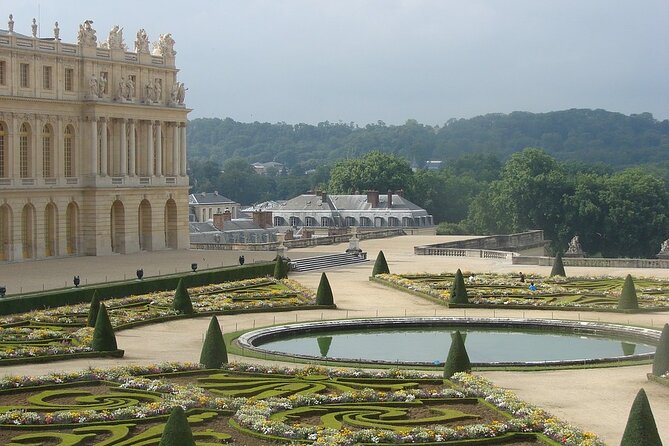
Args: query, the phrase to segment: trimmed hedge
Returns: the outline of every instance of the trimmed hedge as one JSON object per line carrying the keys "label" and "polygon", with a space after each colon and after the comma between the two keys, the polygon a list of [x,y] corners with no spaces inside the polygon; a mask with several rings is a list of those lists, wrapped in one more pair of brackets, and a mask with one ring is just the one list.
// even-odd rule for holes
{"label": "trimmed hedge", "polygon": [[379,274],[389,274],[390,272],[385,256],[382,249],[377,256],[373,267],[372,276],[375,276]]}
{"label": "trimmed hedge", "polygon": [[180,314],[193,314],[194,312],[190,296],[186,287],[183,279],[180,279],[177,286],[174,297],[173,302],[173,309]]}
{"label": "trimmed hedge", "polygon": [[661,376],[669,372],[669,324],[665,324],[662,331],[658,345],[656,349],[652,370],[652,375]]}
{"label": "trimmed hedge", "polygon": [[159,446],[196,446],[195,440],[194,440],[191,428],[188,422],[186,414],[181,406],[175,406],[172,410],[166,424],[160,440]]}
{"label": "trimmed hedge", "polygon": [[456,372],[470,372],[472,367],[468,354],[465,347],[463,338],[460,332],[458,331],[452,334],[452,342],[444,365],[443,378],[450,379]]}
{"label": "trimmed hedge", "polygon": [[551,277],[555,276],[559,276],[566,277],[566,273],[564,267],[562,256],[562,253],[558,252],[554,260],[551,271],[550,276]]}
{"label": "trimmed hedge", "polygon": [[323,271],[321,277],[317,291],[316,298],[316,305],[334,305],[333,293],[326,275]]}
{"label": "trimmed hedge", "polygon": [[468,304],[468,296],[466,288],[464,281],[463,275],[460,269],[458,269],[455,275],[452,290],[451,289],[450,303],[461,304]]}
{"label": "trimmed hedge", "polygon": [[273,261],[239,266],[226,267],[187,273],[181,273],[143,279],[104,283],[74,288],[67,288],[37,293],[14,295],[0,299],[0,315],[6,315],[31,311],[37,309],[82,303],[91,301],[93,293],[97,291],[99,299],[118,298],[160,291],[175,290],[180,279],[184,280],[186,287],[204,286],[209,284],[233,281],[273,275],[275,265]]}
{"label": "trimmed hedge", "polygon": [[199,363],[204,365],[207,369],[213,369],[220,368],[222,364],[227,363],[228,361],[227,351],[219,323],[216,316],[212,316],[206,335],[201,352]]}
{"label": "trimmed hedge", "polygon": [[91,346],[94,351],[114,351],[118,349],[114,331],[111,323],[104,303],[100,303],[99,309],[94,330],[92,342]]}
{"label": "trimmed hedge", "polygon": [[638,301],[635,286],[631,275],[627,274],[621,293],[618,305],[618,309],[623,310],[635,310],[639,309]]}
{"label": "trimmed hedge", "polygon": [[662,442],[659,435],[652,411],[644,389],[642,387],[639,391],[631,407],[628,419],[621,443],[621,446],[662,446]]}
{"label": "trimmed hedge", "polygon": [[92,297],[88,314],[87,321],[87,327],[95,327],[98,313],[100,308],[100,300],[98,296],[97,290],[95,290]]}

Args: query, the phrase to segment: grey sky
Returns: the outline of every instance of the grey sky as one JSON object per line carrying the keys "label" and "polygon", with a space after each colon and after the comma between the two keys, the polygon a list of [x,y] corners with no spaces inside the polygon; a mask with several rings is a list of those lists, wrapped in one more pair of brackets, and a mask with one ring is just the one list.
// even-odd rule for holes
{"label": "grey sky", "polygon": [[190,1],[128,0],[0,0],[0,28],[6,29],[7,15],[14,13],[15,31],[30,35],[30,21],[40,13],[41,37],[51,36],[54,21],[59,20],[62,40],[74,42],[79,23],[91,18],[101,41],[115,23],[123,27],[126,43],[132,48],[137,29],[145,28],[152,42],[162,33],[173,33],[180,79],[188,86],[187,103],[194,110],[189,117],[230,117],[239,121],[300,122],[339,121],[363,124],[380,120],[397,125],[410,118],[429,124],[443,124],[447,119],[518,110],[537,112],[575,108],[599,108],[626,113],[652,112],[657,119],[669,119],[669,1],[665,0],[299,0],[194,0]]}

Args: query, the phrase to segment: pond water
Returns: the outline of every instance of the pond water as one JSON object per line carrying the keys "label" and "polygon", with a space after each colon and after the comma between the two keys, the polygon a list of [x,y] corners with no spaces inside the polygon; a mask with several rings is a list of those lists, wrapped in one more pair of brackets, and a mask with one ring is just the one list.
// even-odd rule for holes
{"label": "pond water", "polygon": [[293,334],[285,338],[275,338],[267,342],[260,340],[253,343],[261,349],[288,354],[340,359],[403,362],[421,362],[436,363],[444,361],[450,347],[452,334],[458,329],[465,339],[465,344],[470,360],[474,363],[552,361],[567,361],[621,357],[655,352],[655,347],[641,342],[603,336],[570,332],[510,328],[494,329],[450,326],[440,327],[392,329],[379,327],[341,331],[320,331],[303,334]]}

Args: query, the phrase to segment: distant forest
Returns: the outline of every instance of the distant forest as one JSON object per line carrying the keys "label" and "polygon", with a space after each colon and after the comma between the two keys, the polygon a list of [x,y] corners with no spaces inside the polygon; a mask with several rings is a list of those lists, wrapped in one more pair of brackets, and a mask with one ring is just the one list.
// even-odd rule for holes
{"label": "distant forest", "polygon": [[231,119],[201,118],[190,121],[188,129],[189,159],[198,163],[212,161],[221,166],[230,158],[241,158],[251,162],[275,161],[283,164],[292,175],[343,159],[357,158],[373,150],[377,150],[402,157],[419,168],[428,160],[454,161],[464,154],[482,153],[495,156],[502,161],[527,147],[541,148],[557,160],[591,164],[605,164],[616,170],[632,166],[649,165],[657,173],[666,178],[669,170],[669,120],[658,121],[649,113],[626,115],[598,109],[572,109],[545,113],[514,112],[509,114],[489,114],[468,119],[451,119],[442,126],[428,126],[409,119],[404,125],[387,125],[381,121],[363,126],[352,123],[338,123],[322,122],[316,125],[277,123],[242,123]]}

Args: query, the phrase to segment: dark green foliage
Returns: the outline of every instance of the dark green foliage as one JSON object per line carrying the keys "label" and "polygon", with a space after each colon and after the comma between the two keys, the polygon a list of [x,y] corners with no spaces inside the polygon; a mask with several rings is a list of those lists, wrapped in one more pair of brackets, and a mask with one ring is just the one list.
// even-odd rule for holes
{"label": "dark green foliage", "polygon": [[655,353],[652,371],[652,375],[660,376],[669,372],[669,324],[665,324],[661,333],[660,340]]}
{"label": "dark green foliage", "polygon": [[378,274],[391,274],[383,251],[379,251],[373,267],[372,276],[376,276]]}
{"label": "dark green foliage", "polygon": [[467,292],[462,273],[459,268],[456,272],[453,285],[451,292],[450,302],[460,304],[468,304],[468,297]]}
{"label": "dark green foliage", "polygon": [[636,344],[622,341],[621,343],[621,347],[624,355],[626,356],[630,356],[634,354],[636,349]]}
{"label": "dark green foliage", "polygon": [[550,275],[551,277],[555,276],[559,276],[566,277],[566,274],[563,263],[562,255],[561,251],[560,253],[559,251],[555,257]]}
{"label": "dark green foliage", "polygon": [[193,310],[192,303],[189,294],[185,285],[183,279],[180,279],[176,289],[174,298],[173,303],[173,309],[182,314],[192,314]]}
{"label": "dark green foliage", "polygon": [[196,446],[192,433],[191,427],[188,423],[187,417],[182,407],[176,405],[172,410],[166,424],[160,440],[159,446]]}
{"label": "dark green foliage", "polygon": [[464,341],[460,332],[456,331],[452,336],[452,341],[444,367],[443,377],[448,379],[458,372],[466,372],[471,371],[471,365],[464,343]]}
{"label": "dark green foliage", "polygon": [[621,443],[621,446],[662,446],[662,444],[647,396],[643,388],[639,391],[632,405]]}
{"label": "dark green foliage", "polygon": [[334,305],[333,294],[331,287],[327,278],[326,274],[323,272],[320,280],[316,296],[316,305]]}
{"label": "dark green foliage", "polygon": [[319,337],[321,336],[317,337],[317,342],[319,347],[319,351],[322,357],[327,357],[332,341],[332,337],[331,336]]}
{"label": "dark green foliage", "polygon": [[638,303],[637,296],[634,283],[631,275],[628,274],[625,280],[621,293],[618,305],[618,309],[624,310],[637,309],[639,308]]}
{"label": "dark green foliage", "polygon": [[110,321],[109,316],[104,303],[100,303],[99,309],[96,320],[91,347],[95,351],[114,351],[118,349],[113,328]]}
{"label": "dark green foliage", "polygon": [[207,368],[213,369],[222,367],[221,365],[228,362],[227,351],[222,333],[216,316],[212,316],[206,335],[202,349],[199,362]]}
{"label": "dark green foliage", "polygon": [[88,314],[87,323],[87,327],[95,327],[96,323],[97,316],[100,306],[100,300],[98,296],[97,290],[95,290],[92,297]]}
{"label": "dark green foliage", "polygon": [[91,301],[93,293],[97,291],[100,300],[125,297],[133,295],[147,294],[152,292],[174,290],[177,286],[179,280],[185,278],[187,286],[193,287],[229,281],[234,281],[271,275],[274,268],[274,262],[259,262],[242,266],[226,267],[189,273],[173,274],[166,276],[144,278],[140,281],[134,279],[122,282],[113,282],[91,286],[64,289],[21,295],[14,295],[0,299],[0,315],[20,313],[38,309],[83,303]]}
{"label": "dark green foliage", "polygon": [[287,265],[283,258],[277,255],[275,262],[273,277],[278,280],[286,278],[288,277],[287,270],[288,270]]}

